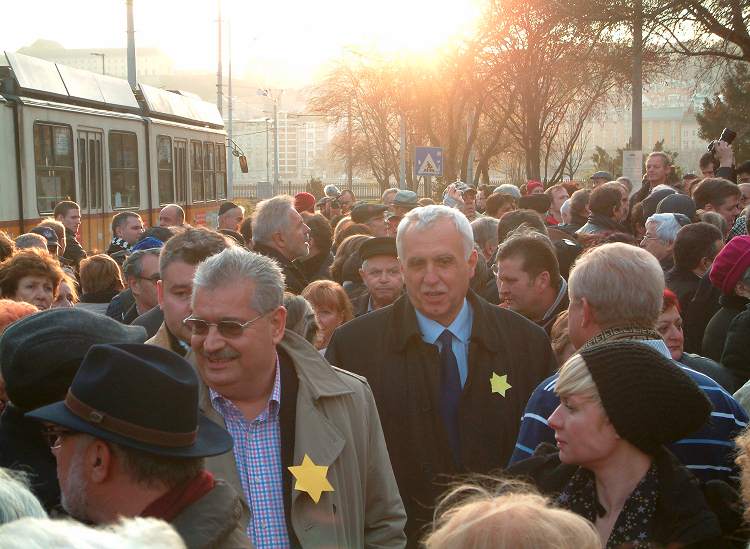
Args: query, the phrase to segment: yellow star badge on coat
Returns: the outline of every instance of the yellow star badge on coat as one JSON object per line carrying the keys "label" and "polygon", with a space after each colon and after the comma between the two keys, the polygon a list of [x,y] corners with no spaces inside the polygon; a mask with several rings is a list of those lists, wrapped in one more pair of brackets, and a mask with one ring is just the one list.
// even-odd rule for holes
{"label": "yellow star badge on coat", "polygon": [[503,375],[501,376],[494,372],[490,380],[491,388],[491,392],[500,394],[501,396],[505,397],[506,391],[512,387],[507,380],[507,375]]}
{"label": "yellow star badge on coat", "polygon": [[296,479],[295,490],[307,492],[315,503],[319,502],[322,492],[327,491],[333,492],[335,490],[326,478],[328,466],[320,466],[315,464],[306,453],[301,465],[287,467]]}

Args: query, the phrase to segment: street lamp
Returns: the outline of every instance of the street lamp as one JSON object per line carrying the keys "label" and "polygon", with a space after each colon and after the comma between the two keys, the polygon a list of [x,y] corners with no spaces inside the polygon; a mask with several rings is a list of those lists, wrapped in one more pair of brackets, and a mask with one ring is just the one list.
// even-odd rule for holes
{"label": "street lamp", "polygon": [[91,52],[90,55],[100,57],[101,59],[102,65],[102,69],[101,71],[102,75],[105,75],[105,54],[103,53],[95,52]]}
{"label": "street lamp", "polygon": [[266,182],[270,182],[269,156],[269,131],[268,124],[271,118],[265,118],[266,128],[266,133],[265,131],[266,137]]}

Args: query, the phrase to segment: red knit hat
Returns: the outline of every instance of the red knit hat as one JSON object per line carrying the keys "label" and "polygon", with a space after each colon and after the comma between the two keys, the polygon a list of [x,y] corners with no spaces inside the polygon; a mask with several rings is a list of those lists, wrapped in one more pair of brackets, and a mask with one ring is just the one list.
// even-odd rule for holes
{"label": "red knit hat", "polygon": [[526,190],[527,188],[527,195],[529,195],[535,190],[533,189],[539,188],[544,189],[544,188],[543,184],[539,181],[533,180],[531,180],[527,182]]}
{"label": "red knit hat", "polygon": [[750,236],[746,235],[733,237],[724,247],[714,259],[710,273],[710,280],[713,285],[721,290],[723,294],[728,295],[732,294],[736,285],[750,266]]}
{"label": "red knit hat", "polygon": [[299,192],[294,197],[294,206],[297,212],[309,211],[313,211],[316,201],[315,197],[311,194],[306,192]]}

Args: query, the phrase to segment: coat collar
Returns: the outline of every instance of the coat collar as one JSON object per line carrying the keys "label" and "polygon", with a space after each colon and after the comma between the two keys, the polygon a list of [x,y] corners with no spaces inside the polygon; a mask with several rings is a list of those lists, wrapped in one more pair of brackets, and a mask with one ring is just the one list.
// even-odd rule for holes
{"label": "coat collar", "polygon": [[[404,350],[414,337],[421,340],[421,334],[418,324],[415,310],[408,297],[408,293],[404,293],[393,304],[392,326],[390,330],[391,347],[400,351]],[[478,343],[491,352],[501,351],[501,345],[497,337],[492,334],[493,321],[489,316],[491,312],[489,308],[493,306],[478,296],[473,290],[469,289],[466,298],[471,306],[473,313],[473,319],[471,337],[471,343]]]}
{"label": "coat collar", "polygon": [[285,334],[279,345],[289,356],[293,362],[301,385],[307,386],[315,400],[324,397],[332,397],[352,393],[351,389],[341,380],[336,370],[322,357],[318,351],[303,338],[290,330],[286,330]]}

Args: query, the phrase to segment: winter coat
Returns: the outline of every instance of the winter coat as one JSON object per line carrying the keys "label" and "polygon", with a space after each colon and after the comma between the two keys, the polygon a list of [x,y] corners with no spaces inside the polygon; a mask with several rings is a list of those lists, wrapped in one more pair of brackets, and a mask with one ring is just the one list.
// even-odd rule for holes
{"label": "winter coat", "polygon": [[744,385],[750,378],[750,305],[748,305],[745,310],[739,313],[731,322],[729,326],[721,359],[723,366],[732,373],[738,386]]}
{"label": "winter coat", "polygon": [[57,476],[56,461],[43,434],[44,426],[41,422],[23,417],[25,412],[9,403],[0,417],[0,467],[24,472],[29,474],[30,488],[48,513],[60,505],[60,492]]}
{"label": "winter coat", "polygon": [[[716,549],[730,546],[722,531],[722,526],[728,529],[726,536],[731,535],[741,522],[741,516],[730,507],[737,504],[736,495],[730,487],[721,481],[714,480],[701,489],[700,483],[667,449],[661,448],[654,457],[658,478],[658,493],[653,528],[653,539],[647,541],[655,542],[658,546]],[[517,463],[505,471],[506,476],[519,477],[529,480],[544,494],[554,498],[559,494],[578,470],[579,466],[561,463],[556,448],[548,443],[540,446],[532,457]]]}
{"label": "winter coat", "polygon": [[[407,530],[410,546],[415,546],[421,534],[420,529],[431,521],[435,501],[446,488],[445,482],[452,476],[468,472],[485,473],[504,465],[512,453],[526,401],[536,385],[557,367],[548,338],[541,328],[518,314],[492,305],[469,290],[467,298],[474,314],[468,356],[468,373],[459,404],[459,425],[461,445],[461,464],[455,463],[439,408],[441,364],[437,347],[423,341],[418,325],[415,310],[406,294],[392,304],[346,323],[335,331],[325,356],[332,364],[352,370],[368,379],[375,395],[393,467],[409,520]],[[493,392],[491,382],[497,375],[511,386],[504,393]]]}
{"label": "winter coat", "polygon": [[721,361],[721,359],[730,325],[733,319],[744,310],[750,301],[745,298],[733,294],[731,295],[722,295],[719,300],[721,308],[716,312],[707,325],[704,333],[701,354],[716,361]]}
{"label": "winter coat", "polygon": [[[306,453],[316,465],[328,466],[326,477],[335,490],[321,493],[319,502],[315,503],[307,493],[291,489],[292,479],[284,463],[286,521],[302,548],[399,548],[405,546],[404,528],[406,517],[389,459],[375,401],[367,381],[361,377],[330,366],[312,345],[288,329],[278,347],[280,363],[290,362],[296,376],[296,387],[286,384],[282,373],[281,422],[284,414],[284,393],[296,392],[293,432],[286,438],[293,440],[293,448],[284,448],[285,433],[282,425],[282,462],[287,454],[295,466],[301,464]],[[206,459],[206,468],[217,478],[223,478],[243,497],[243,524],[247,525],[250,519],[250,510],[245,500],[233,452]],[[212,420],[224,426],[223,418],[213,409],[208,392],[205,388],[201,397],[201,409]]]}
{"label": "winter coat", "polygon": [[188,549],[248,549],[252,547],[246,532],[245,525],[242,521],[242,502],[236,491],[232,487],[222,480],[216,480],[215,486],[206,494],[183,510],[170,522],[185,543]]}
{"label": "winter coat", "polygon": [[253,250],[254,252],[271,258],[277,261],[283,272],[285,279],[286,290],[294,294],[300,295],[309,282],[307,278],[296,262],[291,261],[274,248],[260,243],[255,243]]}
{"label": "winter coat", "polygon": [[86,252],[78,241],[75,233],[66,227],[65,230],[66,242],[66,246],[63,258],[66,260],[78,270],[79,265],[81,260],[87,257]]}

